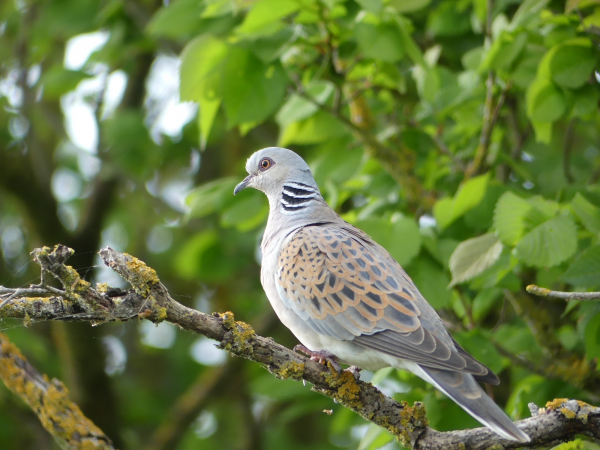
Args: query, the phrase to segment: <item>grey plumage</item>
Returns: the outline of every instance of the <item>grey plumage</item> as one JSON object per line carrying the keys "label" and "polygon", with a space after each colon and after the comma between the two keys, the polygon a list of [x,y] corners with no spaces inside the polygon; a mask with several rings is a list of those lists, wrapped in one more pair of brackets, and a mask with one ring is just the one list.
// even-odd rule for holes
{"label": "grey plumage", "polygon": [[281,321],[290,329],[303,345],[313,351],[325,351],[341,362],[372,370],[390,366],[409,370],[432,384],[447,395],[478,420],[505,438],[525,442],[530,440],[483,391],[477,381],[498,384],[499,380],[487,367],[476,360],[457,344],[445,328],[435,310],[431,307],[399,264],[365,233],[341,219],[324,201],[308,166],[301,157],[287,149],[272,147],[255,152],[245,165],[249,175],[235,188],[234,195],[246,187],[258,188],[267,195],[271,209],[261,247],[263,253],[261,281],[270,302]]}

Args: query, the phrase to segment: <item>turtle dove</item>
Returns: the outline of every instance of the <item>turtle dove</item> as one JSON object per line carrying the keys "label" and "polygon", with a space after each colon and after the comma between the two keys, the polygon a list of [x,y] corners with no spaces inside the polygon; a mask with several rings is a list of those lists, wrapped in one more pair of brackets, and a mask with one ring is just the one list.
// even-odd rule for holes
{"label": "turtle dove", "polygon": [[328,358],[373,371],[389,366],[410,371],[435,386],[479,421],[506,439],[526,442],[530,440],[483,391],[478,382],[498,384],[500,380],[493,372],[466,352],[450,335],[436,312],[429,304],[403,269],[386,250],[365,233],[343,220],[325,202],[308,166],[302,158],[290,150],[272,147],[255,152],[247,161],[246,169],[249,174],[234,190],[234,195],[249,186],[262,191],[268,196],[270,211],[261,245],[262,255],[261,281],[268,298],[279,319],[287,326],[302,344],[301,348],[316,358]]}

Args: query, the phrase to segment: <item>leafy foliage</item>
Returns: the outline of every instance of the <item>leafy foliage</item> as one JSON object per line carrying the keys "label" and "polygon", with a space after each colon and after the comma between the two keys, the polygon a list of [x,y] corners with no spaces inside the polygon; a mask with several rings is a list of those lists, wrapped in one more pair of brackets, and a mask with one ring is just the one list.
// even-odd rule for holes
{"label": "leafy foliage", "polygon": [[[59,2],[6,2],[1,6],[0,87],[0,285],[25,285],[38,276],[26,253],[35,246],[62,243],[76,248],[75,266],[92,281],[106,281],[93,255],[100,246],[110,245],[143,258],[180,300],[207,311],[228,311],[290,347],[296,339],[275,320],[259,283],[259,242],[268,211],[265,197],[254,191],[233,198],[232,189],[244,176],[244,160],[256,149],[274,145],[290,146],[308,160],[326,200],[344,219],[364,229],[392,253],[447,322],[458,342],[500,374],[502,385],[493,394],[515,419],[528,415],[528,402],[543,403],[560,396],[597,400],[600,306],[592,302],[565,302],[529,296],[524,289],[529,283],[566,291],[598,289],[600,277],[600,83],[600,5],[594,1],[373,0],[175,0],[164,2],[66,0]],[[82,329],[65,324],[37,324],[27,329],[9,320],[1,326],[40,370],[64,380],[86,413],[123,448],[332,448],[394,448],[388,434],[291,381],[276,380],[257,366],[226,360],[236,367],[212,386],[210,395],[196,404],[167,445],[152,431],[167,424],[165,411],[184,399],[186,389],[205,385],[221,361],[210,344],[176,330],[149,330],[136,323]],[[442,430],[473,426],[477,423],[431,387],[408,373],[389,370],[374,375],[378,383],[404,401],[425,400],[431,425]],[[57,448],[6,391],[0,389],[0,448]],[[84,61],[73,63],[71,45],[84,38],[102,41]],[[178,88],[160,70],[178,65]],[[584,440],[562,446],[588,449]]]}

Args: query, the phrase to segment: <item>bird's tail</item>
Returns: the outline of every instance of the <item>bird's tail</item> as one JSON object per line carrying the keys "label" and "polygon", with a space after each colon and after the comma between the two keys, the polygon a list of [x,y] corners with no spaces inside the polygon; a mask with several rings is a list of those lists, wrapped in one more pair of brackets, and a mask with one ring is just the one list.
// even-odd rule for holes
{"label": "bird's tail", "polygon": [[467,373],[435,369],[417,366],[419,370],[415,370],[415,374],[428,381],[454,401],[473,417],[486,426],[504,438],[522,442],[530,442],[529,436],[517,427],[506,414],[503,410],[499,408],[491,398],[486,395],[472,375]]}

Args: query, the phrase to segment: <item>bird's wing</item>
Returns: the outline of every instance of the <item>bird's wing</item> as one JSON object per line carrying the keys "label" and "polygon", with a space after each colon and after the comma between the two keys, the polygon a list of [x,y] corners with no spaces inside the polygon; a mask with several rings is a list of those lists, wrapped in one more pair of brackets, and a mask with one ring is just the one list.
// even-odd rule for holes
{"label": "bird's wing", "polygon": [[349,225],[322,224],[317,226],[306,226],[285,241],[279,255],[277,271],[277,289],[284,304],[291,309],[317,333],[342,340],[351,340],[360,345],[431,368],[464,371],[472,374],[481,381],[497,384],[498,378],[486,367],[480,363],[455,344],[430,305],[425,301],[412,281],[396,261],[382,248],[361,231]]}

